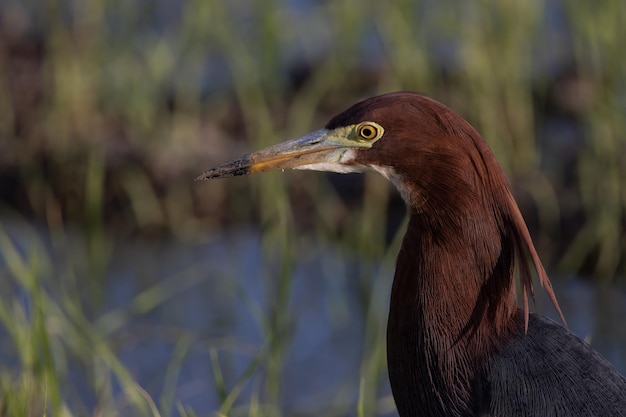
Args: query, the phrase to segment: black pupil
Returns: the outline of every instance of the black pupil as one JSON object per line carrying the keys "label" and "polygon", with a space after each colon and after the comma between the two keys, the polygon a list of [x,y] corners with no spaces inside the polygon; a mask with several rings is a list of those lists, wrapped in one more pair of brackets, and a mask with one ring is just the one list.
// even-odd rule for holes
{"label": "black pupil", "polygon": [[370,128],[364,128],[362,131],[363,136],[367,138],[372,137],[373,135],[373,130]]}

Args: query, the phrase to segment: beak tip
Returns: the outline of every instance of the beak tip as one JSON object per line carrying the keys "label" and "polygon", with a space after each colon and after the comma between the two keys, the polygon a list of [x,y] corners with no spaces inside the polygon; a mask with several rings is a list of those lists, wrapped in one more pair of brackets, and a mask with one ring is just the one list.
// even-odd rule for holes
{"label": "beak tip", "polygon": [[230,177],[239,176],[245,175],[251,173],[249,166],[245,166],[230,164],[226,164],[221,166],[207,170],[202,173],[194,179],[194,182],[198,181],[214,179]]}
{"label": "beak tip", "polygon": [[215,170],[216,169],[210,169],[203,172],[194,179],[194,182],[210,179],[214,176],[212,175]]}

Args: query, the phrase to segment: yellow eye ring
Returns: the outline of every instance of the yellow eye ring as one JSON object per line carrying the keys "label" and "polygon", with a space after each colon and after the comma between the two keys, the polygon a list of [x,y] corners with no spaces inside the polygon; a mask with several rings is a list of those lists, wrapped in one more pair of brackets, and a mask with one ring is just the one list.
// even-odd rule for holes
{"label": "yellow eye ring", "polygon": [[363,139],[368,141],[375,140],[380,138],[384,132],[383,128],[379,125],[375,123],[371,122],[364,122],[357,126],[357,132],[359,136]]}

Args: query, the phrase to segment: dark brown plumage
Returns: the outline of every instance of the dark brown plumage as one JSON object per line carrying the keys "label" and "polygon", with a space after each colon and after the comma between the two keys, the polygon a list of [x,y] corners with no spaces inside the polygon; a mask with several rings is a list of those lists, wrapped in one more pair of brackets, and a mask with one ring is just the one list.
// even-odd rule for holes
{"label": "dark brown plumage", "polygon": [[[467,122],[442,104],[416,93],[401,92],[375,97],[358,103],[329,121],[325,128],[298,139],[259,151],[206,172],[198,178],[216,178],[280,168],[308,169],[345,172],[374,169],[392,181],[402,194],[410,213],[410,220],[397,261],[392,290],[387,337],[389,374],[393,393],[400,416],[585,416],[626,415],[626,379],[585,343],[560,325],[528,312],[528,294],[532,294],[531,262],[559,314],[560,309],[503,172],[484,140]],[[520,271],[524,303],[523,310],[516,305],[515,263]]]}

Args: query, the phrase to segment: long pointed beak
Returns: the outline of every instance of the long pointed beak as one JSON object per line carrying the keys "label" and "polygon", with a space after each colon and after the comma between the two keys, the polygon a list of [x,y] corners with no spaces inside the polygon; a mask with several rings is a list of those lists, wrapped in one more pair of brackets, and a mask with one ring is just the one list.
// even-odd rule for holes
{"label": "long pointed beak", "polygon": [[230,177],[280,169],[294,169],[309,167],[314,170],[316,165],[325,165],[340,164],[342,156],[346,151],[355,147],[353,142],[347,140],[335,130],[320,129],[299,138],[265,148],[210,169],[198,176],[196,180]]}

